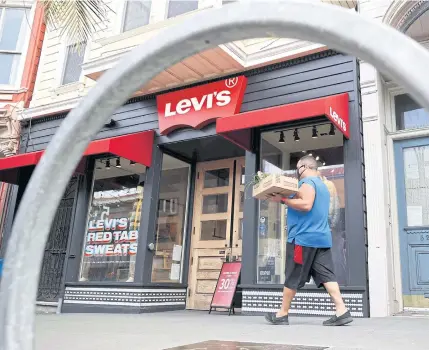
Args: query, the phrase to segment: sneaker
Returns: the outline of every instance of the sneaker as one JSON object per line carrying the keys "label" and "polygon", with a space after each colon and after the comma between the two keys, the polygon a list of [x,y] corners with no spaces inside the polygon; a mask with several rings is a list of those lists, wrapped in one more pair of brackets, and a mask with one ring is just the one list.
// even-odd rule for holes
{"label": "sneaker", "polygon": [[349,310],[342,315],[338,317],[335,315],[328,320],[324,321],[323,324],[325,326],[341,326],[354,322]]}
{"label": "sneaker", "polygon": [[278,317],[277,318],[276,313],[269,313],[265,315],[265,320],[269,323],[275,325],[289,325],[288,319],[288,315],[280,317]]}

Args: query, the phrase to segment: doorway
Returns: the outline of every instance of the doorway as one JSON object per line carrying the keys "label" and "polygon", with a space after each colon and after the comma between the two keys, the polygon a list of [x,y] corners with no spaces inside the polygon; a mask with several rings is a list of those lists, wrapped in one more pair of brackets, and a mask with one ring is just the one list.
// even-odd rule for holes
{"label": "doorway", "polygon": [[195,188],[194,207],[191,246],[189,281],[187,304],[188,309],[208,310],[223,261],[234,261],[241,260],[242,251],[244,187],[244,173],[245,159],[241,157],[208,162],[198,163]]}
{"label": "doorway", "polygon": [[423,309],[429,309],[429,138],[418,139],[403,141],[395,143],[395,163],[397,179],[397,198],[401,267],[404,308],[412,309],[416,308]]}

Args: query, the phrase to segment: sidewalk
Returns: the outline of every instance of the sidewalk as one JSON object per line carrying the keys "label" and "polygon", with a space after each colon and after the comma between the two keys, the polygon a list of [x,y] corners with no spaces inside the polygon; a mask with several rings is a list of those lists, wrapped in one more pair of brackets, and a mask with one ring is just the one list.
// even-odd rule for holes
{"label": "sidewalk", "polygon": [[[60,349],[65,350],[92,350],[96,349],[111,350],[115,349],[136,350],[161,350],[211,340],[283,344],[289,345],[289,347],[259,347],[259,349],[312,349],[304,347],[296,347],[291,345],[315,346],[319,348],[328,348],[332,350],[359,349],[408,349],[429,349],[429,317],[405,317],[401,316],[373,319],[357,319],[349,326],[334,328],[321,326],[322,318],[312,318],[292,317],[290,326],[272,326],[265,323],[262,316],[227,316],[219,314],[208,315],[204,312],[182,311],[175,312],[135,315],[89,314],[36,315],[36,350]],[[209,349],[258,349],[252,346],[217,346]],[[207,348],[195,346],[188,349],[203,350]]]}

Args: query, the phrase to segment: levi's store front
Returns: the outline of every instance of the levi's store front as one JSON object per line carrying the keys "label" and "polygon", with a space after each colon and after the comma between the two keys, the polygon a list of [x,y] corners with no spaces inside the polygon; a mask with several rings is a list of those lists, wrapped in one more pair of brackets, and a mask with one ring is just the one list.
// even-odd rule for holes
{"label": "levi's store front", "polygon": [[[255,172],[285,173],[293,177],[297,161],[305,154],[312,154],[319,162],[321,174],[331,193],[330,224],[333,236],[335,268],[347,304],[355,317],[369,317],[366,254],[366,205],[358,65],[355,58],[328,51],[250,71],[243,74],[147,97],[133,99],[119,109],[88,148],[61,201],[46,248],[40,280],[38,301],[59,302],[62,312],[119,312],[128,313],[188,309],[208,310],[223,261],[238,261],[242,263],[236,305],[246,314],[277,310],[281,302],[282,286],[284,282],[287,208],[283,205],[251,198],[251,186]],[[33,120],[31,127],[23,125],[23,147],[20,155],[0,160],[0,179],[15,184],[9,197],[10,203],[18,204],[33,169],[64,116],[59,115]],[[291,312],[298,315],[327,315],[333,313],[334,307],[326,292],[318,289],[311,281],[296,296]],[[9,228],[15,212],[8,210]]]}

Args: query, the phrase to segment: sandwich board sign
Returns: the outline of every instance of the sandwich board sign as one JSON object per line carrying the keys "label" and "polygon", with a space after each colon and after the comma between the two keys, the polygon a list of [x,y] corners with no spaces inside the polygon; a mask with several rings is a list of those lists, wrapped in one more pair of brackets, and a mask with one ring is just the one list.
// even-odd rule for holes
{"label": "sandwich board sign", "polygon": [[209,314],[213,310],[221,309],[225,309],[229,311],[229,315],[231,315],[231,312],[235,313],[234,306],[234,297],[236,292],[237,286],[239,280],[241,269],[241,262],[237,261],[232,262],[224,262],[221,269],[218,279],[213,297],[210,306]]}

